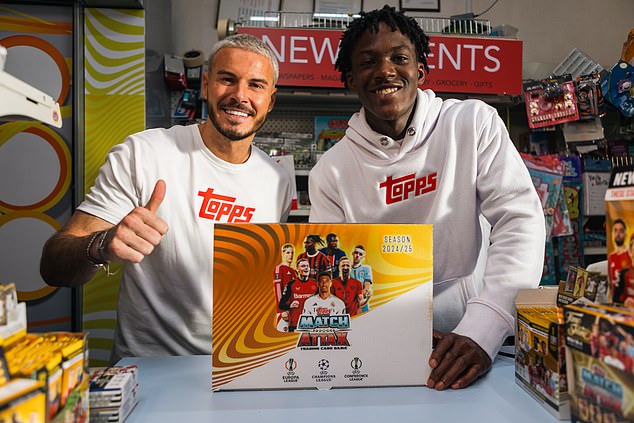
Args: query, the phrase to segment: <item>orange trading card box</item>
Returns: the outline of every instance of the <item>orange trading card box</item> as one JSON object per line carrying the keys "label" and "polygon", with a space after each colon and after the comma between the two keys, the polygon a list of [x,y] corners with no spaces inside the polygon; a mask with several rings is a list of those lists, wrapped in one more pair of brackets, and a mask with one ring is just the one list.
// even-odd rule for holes
{"label": "orange trading card box", "polygon": [[393,224],[221,224],[214,227],[212,340],[212,390],[277,389],[424,385],[430,372],[428,361],[432,345],[433,252],[431,225]]}

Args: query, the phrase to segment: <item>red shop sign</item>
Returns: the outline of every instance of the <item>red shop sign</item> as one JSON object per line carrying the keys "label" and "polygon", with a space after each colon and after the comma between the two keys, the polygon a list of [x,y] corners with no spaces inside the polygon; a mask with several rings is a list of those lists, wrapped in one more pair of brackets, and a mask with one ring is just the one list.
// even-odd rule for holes
{"label": "red shop sign", "polygon": [[[522,94],[522,41],[495,37],[477,37],[434,35],[430,37],[431,53],[428,58],[430,72],[421,88],[429,88],[439,92],[449,92],[495,94]],[[252,34],[264,40],[277,56],[280,66],[279,86],[314,87],[343,87],[339,72],[335,71],[334,66],[342,31],[337,30],[262,28],[239,27],[237,32]]]}

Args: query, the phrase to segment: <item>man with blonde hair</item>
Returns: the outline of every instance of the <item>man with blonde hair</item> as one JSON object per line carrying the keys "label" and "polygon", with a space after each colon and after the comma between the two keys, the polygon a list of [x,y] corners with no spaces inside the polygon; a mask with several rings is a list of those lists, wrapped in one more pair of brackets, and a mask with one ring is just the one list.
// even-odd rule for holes
{"label": "man with blonde hair", "polygon": [[64,227],[50,238],[43,248],[40,270],[45,281],[51,285],[77,287],[89,281],[101,267],[107,269],[111,262],[125,263],[119,295],[118,313],[112,358],[113,363],[123,356],[144,356],[209,354],[211,350],[212,276],[213,228],[215,223],[272,222],[285,221],[290,211],[292,196],[292,182],[288,173],[252,144],[256,131],[260,129],[275,102],[278,65],[274,55],[262,41],[250,35],[239,34],[223,40],[215,45],[209,59],[209,70],[203,77],[201,94],[208,106],[208,118],[204,123],[165,129],[152,129],[131,135],[122,143],[112,148],[87,197]]}

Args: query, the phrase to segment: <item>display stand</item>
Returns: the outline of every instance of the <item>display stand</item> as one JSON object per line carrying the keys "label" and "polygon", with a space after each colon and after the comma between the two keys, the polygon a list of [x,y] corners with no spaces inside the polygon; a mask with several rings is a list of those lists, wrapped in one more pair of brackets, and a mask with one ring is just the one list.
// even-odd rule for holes
{"label": "display stand", "polygon": [[0,45],[0,116],[16,115],[29,117],[43,122],[58,128],[62,128],[62,119],[59,105],[53,98],[46,94],[4,71],[4,66],[6,59],[6,49]]}

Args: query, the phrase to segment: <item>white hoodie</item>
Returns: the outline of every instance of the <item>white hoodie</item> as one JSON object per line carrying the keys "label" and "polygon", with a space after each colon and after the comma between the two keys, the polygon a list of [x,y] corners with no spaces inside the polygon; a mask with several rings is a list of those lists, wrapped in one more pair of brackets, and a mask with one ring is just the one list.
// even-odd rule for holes
{"label": "white hoodie", "polygon": [[[493,359],[506,337],[514,332],[514,300],[519,288],[537,287],[542,273],[545,239],[545,225],[542,209],[528,172],[495,109],[478,100],[441,100],[431,90],[419,90],[413,118],[403,139],[396,141],[371,129],[367,123],[363,109],[351,117],[345,137],[323,155],[310,173],[309,192],[311,203],[310,221],[329,223],[353,222],[360,223],[433,223],[434,229],[434,329],[466,335],[479,344]],[[478,258],[487,245],[482,281],[476,274]],[[491,226],[490,244],[483,239],[482,215]]]}

